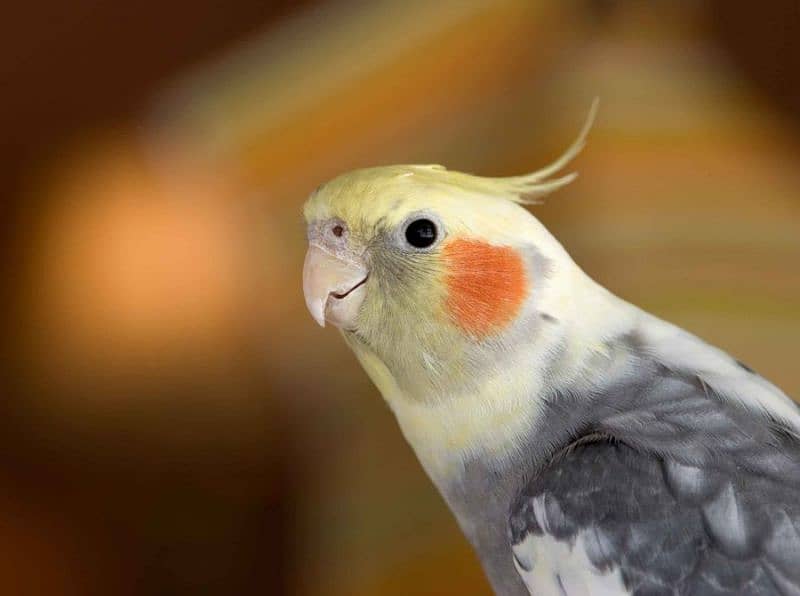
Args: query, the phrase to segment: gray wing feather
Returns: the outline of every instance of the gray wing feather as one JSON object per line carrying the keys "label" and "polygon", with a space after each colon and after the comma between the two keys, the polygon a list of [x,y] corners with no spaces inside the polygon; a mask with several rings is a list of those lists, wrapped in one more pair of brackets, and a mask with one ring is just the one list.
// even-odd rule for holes
{"label": "gray wing feather", "polygon": [[[700,377],[672,370],[648,358],[630,357],[630,371],[593,388],[591,399],[559,394],[547,403],[550,428],[566,420],[580,438],[554,457],[550,463],[535,474],[512,507],[510,522],[511,545],[519,545],[529,537],[545,536],[573,545],[578,538],[596,572],[620,570],[626,589],[634,594],[800,595],[800,442],[792,431],[766,416],[757,415],[713,391]],[[582,413],[580,403],[589,404]]]}
{"label": "gray wing feather", "polygon": [[527,486],[514,507],[510,520],[511,544],[521,544],[528,536],[548,535],[560,541],[573,542],[581,534],[588,558],[600,572],[619,567],[626,588],[633,594],[725,594],[800,594],[800,508],[795,490],[767,477],[745,472],[734,475],[720,470],[695,467],[662,458],[616,441],[600,441],[573,446]]}

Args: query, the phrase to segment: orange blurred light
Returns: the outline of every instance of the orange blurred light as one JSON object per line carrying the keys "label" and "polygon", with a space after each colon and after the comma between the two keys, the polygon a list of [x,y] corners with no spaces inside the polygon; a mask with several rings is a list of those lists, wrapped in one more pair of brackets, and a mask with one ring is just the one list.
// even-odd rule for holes
{"label": "orange blurred light", "polygon": [[197,169],[172,171],[168,177],[159,175],[132,151],[116,146],[72,166],[66,176],[57,176],[48,191],[51,206],[43,221],[39,255],[34,270],[36,327],[49,362],[60,362],[64,367],[108,365],[123,366],[168,359],[186,361],[224,357],[225,348],[232,350],[233,339],[242,332],[253,298],[255,283],[275,268],[269,257],[280,258],[280,251],[267,251],[267,270],[258,272],[254,256],[248,232],[257,229],[262,222],[252,223],[233,185]]}

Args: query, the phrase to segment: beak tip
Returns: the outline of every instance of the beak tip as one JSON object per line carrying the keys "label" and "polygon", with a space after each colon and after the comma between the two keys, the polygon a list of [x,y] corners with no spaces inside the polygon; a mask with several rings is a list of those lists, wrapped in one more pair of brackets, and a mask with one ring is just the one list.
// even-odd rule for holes
{"label": "beak tip", "polygon": [[307,308],[313,319],[319,326],[325,328],[326,320],[325,312],[326,304],[316,300],[306,300]]}

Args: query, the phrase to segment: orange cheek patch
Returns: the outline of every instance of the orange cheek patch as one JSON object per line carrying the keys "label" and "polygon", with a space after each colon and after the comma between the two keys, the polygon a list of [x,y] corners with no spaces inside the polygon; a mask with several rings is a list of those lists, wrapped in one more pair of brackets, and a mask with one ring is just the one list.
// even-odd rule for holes
{"label": "orange cheek patch", "polygon": [[476,240],[457,239],[444,246],[443,253],[446,270],[445,278],[447,288],[446,309],[457,325],[474,336],[483,337],[502,328],[511,322],[518,313],[527,295],[527,282],[523,259],[517,250],[507,247],[495,246]]}

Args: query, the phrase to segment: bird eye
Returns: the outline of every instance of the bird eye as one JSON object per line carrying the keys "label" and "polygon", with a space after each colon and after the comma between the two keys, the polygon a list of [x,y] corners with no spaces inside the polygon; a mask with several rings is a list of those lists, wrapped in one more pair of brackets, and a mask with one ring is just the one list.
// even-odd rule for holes
{"label": "bird eye", "polygon": [[332,228],[332,233],[337,237],[341,237],[344,232],[344,227],[338,224]]}
{"label": "bird eye", "polygon": [[412,221],[406,228],[405,236],[408,243],[415,248],[426,248],[430,246],[436,241],[437,235],[437,229],[435,223],[428,219],[423,218]]}

